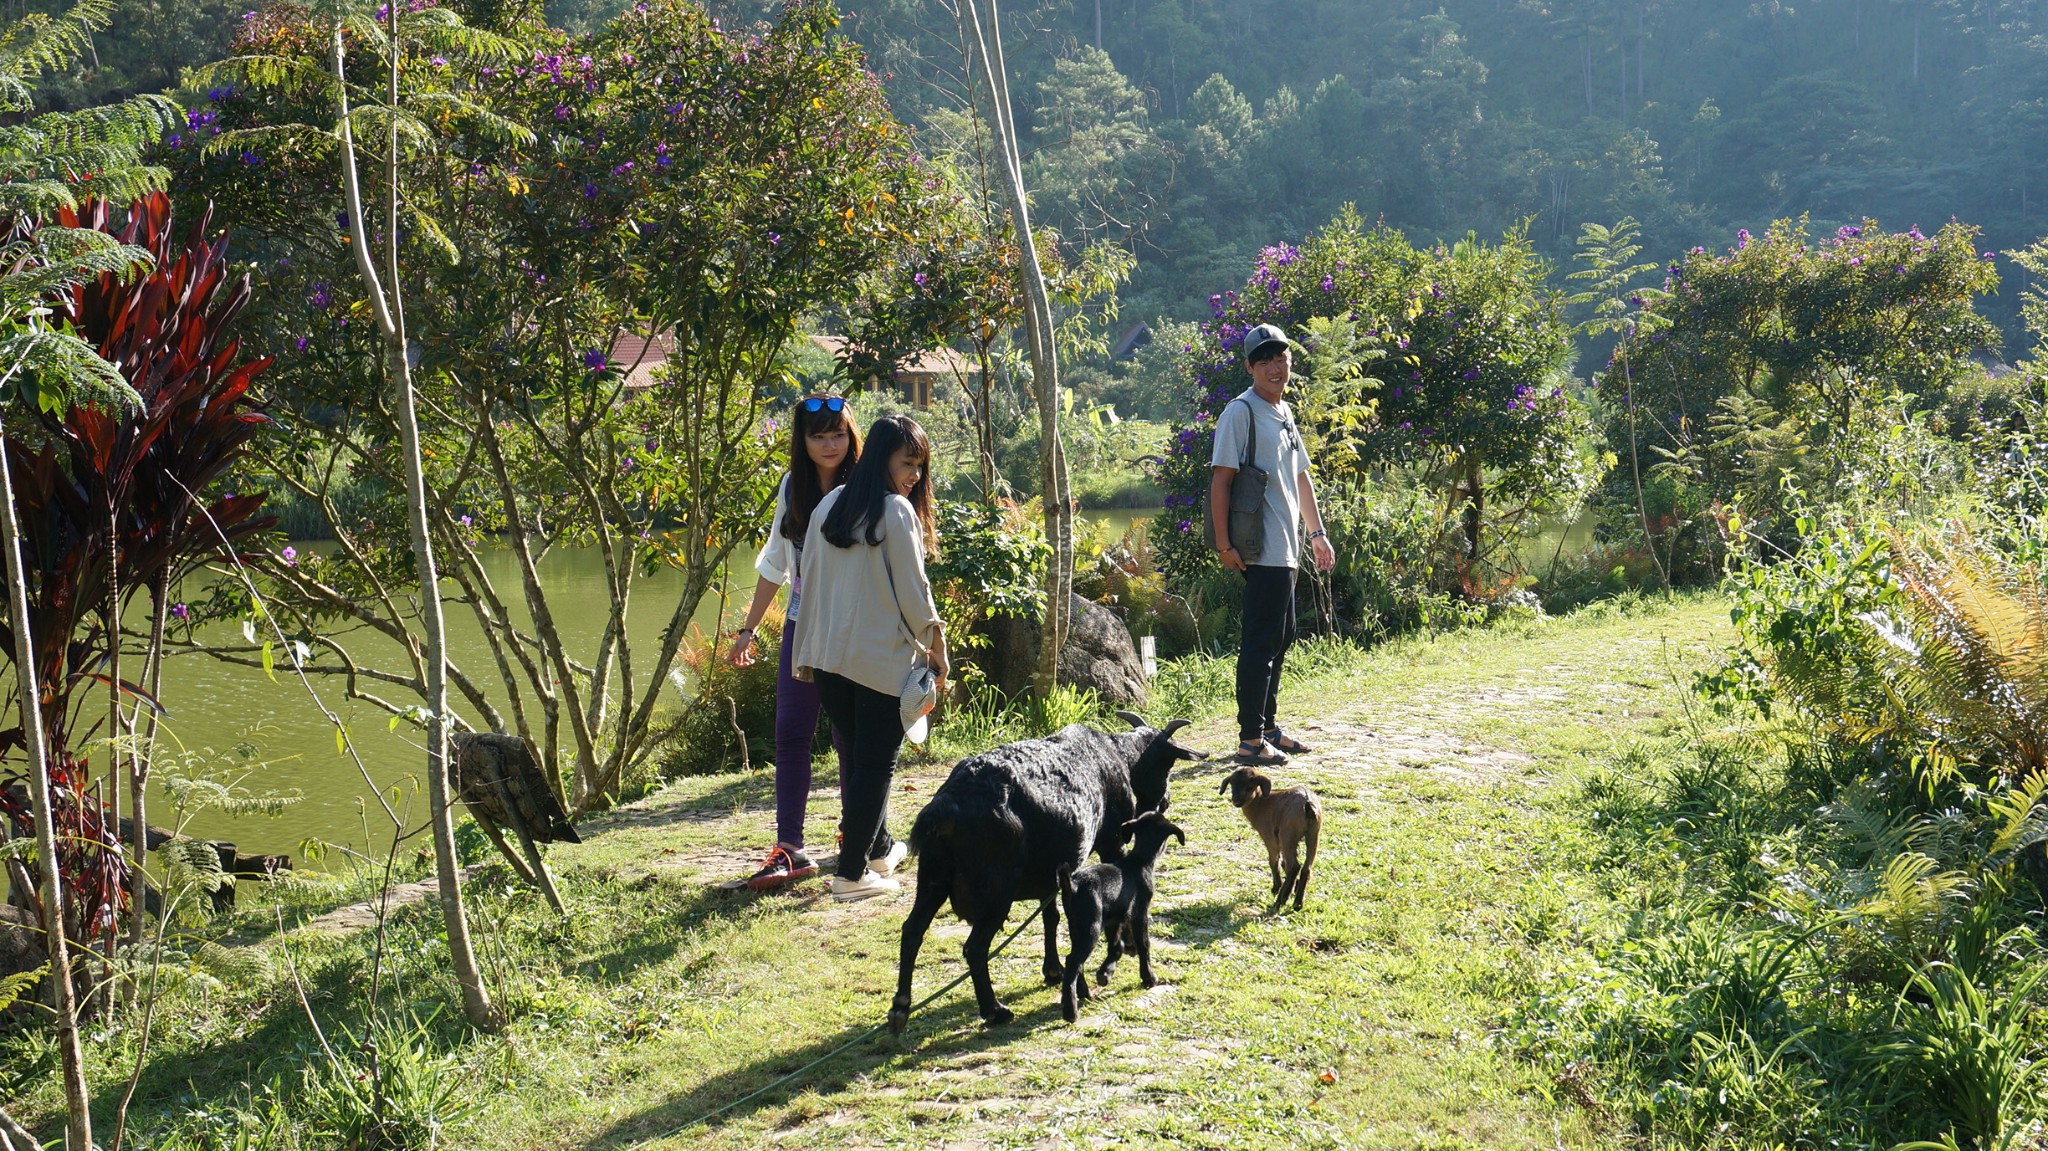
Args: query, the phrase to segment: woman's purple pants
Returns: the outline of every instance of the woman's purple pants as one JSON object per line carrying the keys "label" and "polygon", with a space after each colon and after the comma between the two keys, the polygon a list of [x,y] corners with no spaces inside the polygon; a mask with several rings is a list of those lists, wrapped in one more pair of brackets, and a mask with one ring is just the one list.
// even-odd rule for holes
{"label": "woman's purple pants", "polygon": [[[778,841],[797,847],[806,846],[805,827],[807,804],[813,781],[813,743],[822,708],[816,685],[792,678],[793,643],[787,626],[780,648],[776,698],[775,747],[775,780]],[[831,734],[836,749],[841,743],[836,727]]]}

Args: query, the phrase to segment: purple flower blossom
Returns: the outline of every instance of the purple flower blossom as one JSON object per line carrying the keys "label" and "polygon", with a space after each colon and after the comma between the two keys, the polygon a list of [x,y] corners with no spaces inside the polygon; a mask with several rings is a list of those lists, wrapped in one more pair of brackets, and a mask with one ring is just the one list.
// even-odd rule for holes
{"label": "purple flower blossom", "polygon": [[314,283],[312,292],[308,298],[308,302],[318,309],[324,310],[330,306],[332,302],[331,290],[328,284],[322,282]]}
{"label": "purple flower blossom", "polygon": [[587,198],[595,198],[599,190],[597,185],[590,182],[586,182],[583,187],[583,195]]}
{"label": "purple flower blossom", "polygon": [[177,603],[172,606],[170,613],[172,617],[183,622],[190,619],[190,609],[185,603]]}
{"label": "purple flower blossom", "polygon": [[430,58],[430,64],[437,69],[442,69],[447,67],[449,63],[446,58],[437,55]]}
{"label": "purple flower blossom", "polygon": [[1736,234],[1737,242],[1737,249],[1741,250],[1746,248],[1752,237],[1749,231],[1745,229],[1739,229]]}
{"label": "purple flower blossom", "polygon": [[567,120],[570,111],[566,106],[557,104],[553,110],[554,117],[559,121]]}
{"label": "purple flower blossom", "polygon": [[1987,261],[1994,260],[1998,254],[1994,251],[1986,251],[1981,254],[1981,258]]}
{"label": "purple flower blossom", "polygon": [[260,166],[263,162],[260,155],[252,151],[245,150],[240,153],[239,158],[244,165],[251,166]]}
{"label": "purple flower blossom", "polygon": [[279,555],[286,566],[297,566],[298,554],[295,548],[291,546],[286,546]]}
{"label": "purple flower blossom", "polygon": [[926,287],[928,280],[927,273],[919,272],[913,275],[913,283],[920,288]]}
{"label": "purple flower blossom", "polygon": [[294,350],[302,353],[307,349],[309,342],[307,337],[301,336],[294,339]]}
{"label": "purple flower blossom", "polygon": [[771,245],[777,245],[781,242],[782,236],[778,233],[774,231],[768,231],[767,236],[768,240]]}
{"label": "purple flower blossom", "polygon": [[1916,225],[1909,229],[1907,235],[1912,239],[1918,241],[1927,239]]}
{"label": "purple flower blossom", "polygon": [[1859,237],[1863,231],[1860,227],[1844,225],[1837,229],[1837,237],[1841,239],[1847,239]]}
{"label": "purple flower blossom", "polygon": [[1332,275],[1326,274],[1321,283],[1321,290],[1326,293],[1334,291],[1335,287],[1334,279]]}

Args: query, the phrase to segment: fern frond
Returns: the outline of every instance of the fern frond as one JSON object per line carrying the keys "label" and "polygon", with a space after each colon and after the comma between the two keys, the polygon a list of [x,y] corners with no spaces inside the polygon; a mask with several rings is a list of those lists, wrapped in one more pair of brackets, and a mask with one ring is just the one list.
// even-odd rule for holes
{"label": "fern frond", "polygon": [[213,844],[186,836],[178,835],[160,845],[156,851],[166,870],[167,886],[173,890],[193,888],[210,893],[226,889],[234,883],[234,878],[222,869],[218,851]]}
{"label": "fern frond", "polygon": [[380,104],[364,104],[350,108],[350,119],[361,148],[373,140],[380,142],[395,128],[403,145],[422,151],[431,151],[437,143],[434,133],[413,113],[403,110],[394,110]]}
{"label": "fern frond", "polygon": [[233,129],[211,138],[202,147],[202,154],[210,157],[244,151],[268,152],[285,147],[296,148],[310,159],[325,160],[339,145],[339,138],[335,133],[300,124],[286,124]]}
{"label": "fern frond", "polygon": [[216,942],[207,941],[200,944],[191,957],[191,964],[231,985],[244,987],[267,982],[277,974],[275,966],[266,950],[252,947],[226,947]]}
{"label": "fern frond", "polygon": [[531,129],[454,93],[440,92],[426,92],[410,94],[407,100],[427,113],[445,114],[482,138],[497,143],[526,144],[538,139]]}
{"label": "fern frond", "polygon": [[0,33],[0,75],[24,83],[46,73],[64,70],[83,56],[89,47],[89,34],[110,26],[114,10],[113,0],[79,0],[59,18],[39,13],[31,14]]}
{"label": "fern frond", "polygon": [[284,56],[258,53],[235,56],[200,67],[187,74],[186,88],[197,90],[232,84],[314,93],[329,91],[334,77],[313,58]]}
{"label": "fern frond", "polygon": [[48,965],[44,964],[33,969],[0,977],[0,1012],[6,1012],[13,1004],[37,985],[48,970]]}
{"label": "fern frond", "polygon": [[32,325],[0,337],[0,368],[18,365],[35,384],[38,404],[46,410],[60,410],[68,404],[78,404],[129,407],[140,405],[140,398],[122,375],[90,345],[70,334]]}

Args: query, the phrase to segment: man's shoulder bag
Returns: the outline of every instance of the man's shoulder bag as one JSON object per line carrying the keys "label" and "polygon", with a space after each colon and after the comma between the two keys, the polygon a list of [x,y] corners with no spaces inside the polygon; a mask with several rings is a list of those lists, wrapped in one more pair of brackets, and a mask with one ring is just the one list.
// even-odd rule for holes
{"label": "man's shoulder bag", "polygon": [[[1244,561],[1249,563],[1258,559],[1263,551],[1265,495],[1270,473],[1256,464],[1257,425],[1256,414],[1241,396],[1235,403],[1244,403],[1248,422],[1246,443],[1242,459],[1231,481],[1227,514],[1228,539]],[[1207,506],[1208,541],[1213,548],[1215,538],[1214,523],[1217,512],[1213,506]],[[1205,499],[1205,506],[1213,502]]]}

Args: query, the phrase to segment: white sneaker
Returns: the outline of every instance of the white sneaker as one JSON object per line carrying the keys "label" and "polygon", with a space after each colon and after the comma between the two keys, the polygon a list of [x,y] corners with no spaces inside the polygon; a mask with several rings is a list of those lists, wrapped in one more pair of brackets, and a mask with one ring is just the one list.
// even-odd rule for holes
{"label": "white sneaker", "polygon": [[880,876],[871,870],[865,872],[859,880],[848,880],[842,876],[834,875],[828,880],[828,889],[835,901],[847,902],[886,894],[900,890],[900,884],[896,879]]}
{"label": "white sneaker", "polygon": [[908,846],[904,841],[898,840],[893,843],[884,856],[867,860],[867,866],[880,876],[890,877],[908,855]]}

